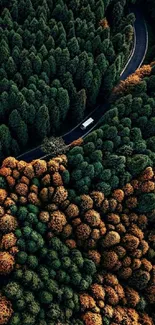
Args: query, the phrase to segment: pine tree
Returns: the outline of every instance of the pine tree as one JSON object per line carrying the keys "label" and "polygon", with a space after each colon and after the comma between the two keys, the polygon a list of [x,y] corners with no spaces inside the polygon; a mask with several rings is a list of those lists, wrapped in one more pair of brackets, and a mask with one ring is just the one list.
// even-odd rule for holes
{"label": "pine tree", "polygon": [[9,57],[9,58],[6,64],[6,69],[7,73],[10,78],[14,78],[13,77],[16,72],[17,68],[15,63],[12,57]]}
{"label": "pine tree", "polygon": [[79,49],[80,51],[78,41],[76,37],[73,37],[73,38],[69,40],[68,44],[68,48],[71,56],[73,58],[74,56],[79,54]]}
{"label": "pine tree", "polygon": [[6,8],[5,8],[2,13],[3,23],[5,27],[6,28],[8,29],[6,30],[11,30],[13,27],[13,23],[11,15],[8,9]]}
{"label": "pine tree", "polygon": [[10,11],[11,13],[11,15],[14,21],[17,21],[18,19],[18,12],[19,14],[18,5],[18,1],[16,0],[14,0]]}
{"label": "pine tree", "polygon": [[103,88],[105,93],[109,94],[113,87],[115,82],[116,74],[116,69],[115,64],[112,64],[107,70],[105,75],[104,76]]}
{"label": "pine tree", "polygon": [[65,89],[61,87],[58,89],[57,98],[57,102],[58,108],[59,106],[61,120],[64,121],[65,118],[69,109],[70,103],[69,94],[68,96],[68,91]]}
{"label": "pine tree", "polygon": [[12,41],[12,47],[15,47],[16,46],[21,50],[23,46],[23,41],[21,36],[20,35],[20,34],[14,32],[13,34]]}
{"label": "pine tree", "polygon": [[32,65],[34,73],[38,74],[39,75],[41,71],[42,67],[42,62],[39,56],[40,55],[36,55],[36,57],[35,55],[32,61]]}
{"label": "pine tree", "polygon": [[48,39],[45,44],[46,47],[49,52],[50,50],[55,48],[55,43],[54,38],[50,35],[48,38]]}
{"label": "pine tree", "polygon": [[50,124],[49,119],[49,115],[47,106],[45,105],[46,104],[42,105],[36,113],[36,119],[35,124],[36,136],[39,138],[37,139],[42,139],[48,135],[49,131],[49,126]]}
{"label": "pine tree", "polygon": [[6,62],[9,57],[9,48],[5,40],[1,39],[3,40],[0,42],[0,64],[4,63],[5,62]]}
{"label": "pine tree", "polygon": [[48,52],[45,45],[43,44],[40,49],[39,52],[40,53],[41,53],[43,59],[45,60],[47,58],[48,54]]}
{"label": "pine tree", "polygon": [[38,25],[38,20],[34,17],[30,23],[29,30],[30,28],[30,31],[36,34],[38,30],[39,26],[38,27],[39,23]]}
{"label": "pine tree", "polygon": [[18,65],[20,61],[20,48],[19,50],[18,46],[15,46],[12,51],[12,57],[16,65]]}
{"label": "pine tree", "polygon": [[108,61],[107,61],[105,56],[102,52],[101,54],[97,56],[96,61],[98,67],[101,73],[104,74],[108,66]]}
{"label": "pine tree", "polygon": [[56,73],[56,65],[55,58],[51,55],[48,59],[49,64],[50,68],[50,73],[52,79],[55,75]]}
{"label": "pine tree", "polygon": [[15,156],[19,155],[20,151],[20,148],[17,141],[16,140],[12,138],[11,145],[11,151],[14,156]]}
{"label": "pine tree", "polygon": [[88,90],[91,88],[93,80],[93,75],[91,71],[87,71],[84,75],[83,77],[82,84],[85,89]]}
{"label": "pine tree", "polygon": [[27,144],[28,140],[28,133],[27,126],[23,120],[22,120],[20,115],[18,111],[15,108],[11,113],[9,117],[9,121],[8,123],[10,128],[15,135],[18,142],[21,146],[25,146]]}
{"label": "pine tree", "polygon": [[36,34],[36,46],[38,50],[43,44],[44,42],[44,36],[41,30],[38,30]]}
{"label": "pine tree", "polygon": [[112,12],[113,22],[114,28],[117,28],[119,24],[120,23],[123,16],[124,9],[120,1],[116,2],[113,8]]}
{"label": "pine tree", "polygon": [[104,18],[104,1],[100,0],[98,0],[96,4],[96,11],[95,9],[96,17],[96,21],[98,22],[102,19]]}
{"label": "pine tree", "polygon": [[55,134],[56,131],[59,130],[60,126],[60,112],[58,106],[57,106],[55,101],[52,97],[49,102],[49,107],[48,105],[49,111],[50,121],[50,125],[52,134]]}
{"label": "pine tree", "polygon": [[9,129],[6,125],[2,124],[0,126],[0,140],[2,152],[4,155],[5,156],[9,155],[10,154],[11,146],[11,135]]}
{"label": "pine tree", "polygon": [[32,74],[32,66],[31,61],[27,58],[22,62],[21,66],[20,71],[24,79],[25,81],[25,79],[27,80]]}
{"label": "pine tree", "polygon": [[4,93],[3,91],[0,97],[0,120],[1,122],[5,120],[5,118],[9,112],[9,108],[8,97],[8,92],[4,91]]}
{"label": "pine tree", "polygon": [[75,97],[74,95],[74,102],[72,106],[71,105],[71,110],[70,112],[71,116],[71,120],[79,122],[83,119],[84,115],[84,113],[86,106],[86,102],[87,98],[85,89],[81,89],[78,93],[77,92]]}

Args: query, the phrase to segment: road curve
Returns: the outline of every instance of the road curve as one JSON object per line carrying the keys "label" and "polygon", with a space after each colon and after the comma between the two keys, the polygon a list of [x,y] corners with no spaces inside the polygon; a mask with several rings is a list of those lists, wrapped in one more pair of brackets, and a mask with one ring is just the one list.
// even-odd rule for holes
{"label": "road curve", "polygon": [[131,56],[130,61],[125,70],[121,75],[120,78],[120,80],[124,80],[130,75],[136,71],[142,64],[145,58],[146,53],[148,48],[148,36],[147,27],[145,22],[144,17],[142,13],[138,8],[135,8],[131,11],[134,12],[136,19],[134,24],[135,34],[135,44],[134,53],[132,57]]}
{"label": "road curve", "polygon": [[[134,25],[135,37],[134,44],[134,48],[126,66],[120,76],[120,80],[124,80],[141,66],[144,60],[147,51],[148,45],[148,34],[146,24],[142,13],[139,9],[133,6],[132,11],[135,15],[136,19]],[[110,105],[106,104],[97,106],[83,121],[74,128],[64,135],[63,134],[63,138],[66,144],[68,144],[77,139],[81,137],[84,137],[95,128],[99,121],[103,115],[108,109]],[[17,159],[22,160],[29,162],[35,159],[43,159],[49,156],[49,154],[46,154],[42,151],[40,146],[33,149],[18,156]],[[81,123],[88,119],[89,115],[94,119],[94,123],[89,127],[85,130],[80,130]]]}

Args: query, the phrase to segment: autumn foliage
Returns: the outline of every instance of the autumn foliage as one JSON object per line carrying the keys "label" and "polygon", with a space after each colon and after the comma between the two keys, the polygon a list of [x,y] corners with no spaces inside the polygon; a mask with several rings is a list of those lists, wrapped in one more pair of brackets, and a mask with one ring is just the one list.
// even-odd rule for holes
{"label": "autumn foliage", "polygon": [[[155,286],[155,252],[154,247],[155,233],[153,229],[148,233],[148,227],[151,223],[155,207],[153,202],[155,185],[154,178],[154,171],[152,167],[147,167],[140,175],[121,188],[117,188],[108,196],[101,191],[91,191],[87,194],[83,194],[78,197],[71,199],[69,195],[69,189],[63,184],[63,174],[67,169],[67,157],[62,155],[47,162],[36,160],[31,163],[22,162],[10,157],[3,162],[0,172],[6,183],[5,189],[1,189],[0,224],[0,229],[2,234],[0,244],[0,276],[11,276],[19,270],[19,275],[26,270],[37,269],[35,254],[40,244],[42,248],[39,254],[43,257],[48,247],[49,251],[48,262],[51,266],[53,280],[59,285],[65,281],[71,281],[71,283],[67,282],[68,290],[63,285],[64,295],[72,296],[72,291],[76,292],[78,299],[79,316],[82,324],[91,325],[113,324],[117,325],[132,324],[137,325],[142,324],[153,325],[153,310]],[[10,294],[10,302],[7,297],[1,298],[0,305],[6,305],[0,317],[0,324],[7,324],[10,317],[17,307]],[[67,280],[65,272],[74,272],[74,278],[70,274]],[[28,247],[24,246],[24,238],[29,238]],[[8,179],[8,174],[14,181],[11,185]],[[74,316],[74,304],[69,297]],[[45,295],[44,300],[50,302],[50,297]],[[146,301],[149,301],[150,308],[146,308]],[[61,259],[58,261],[58,253],[60,249]],[[60,304],[62,315],[64,306]],[[50,246],[54,255],[50,255]],[[42,278],[46,275],[41,273]],[[24,281],[28,280],[27,276]]]}
{"label": "autumn foliage", "polygon": [[137,69],[135,73],[131,74],[126,80],[122,81],[120,81],[119,85],[115,87],[112,93],[112,98],[114,98],[118,95],[122,95],[122,96],[131,92],[134,86],[140,83],[143,79],[145,77],[150,75],[152,70],[152,66],[150,65],[143,65],[141,68]]}

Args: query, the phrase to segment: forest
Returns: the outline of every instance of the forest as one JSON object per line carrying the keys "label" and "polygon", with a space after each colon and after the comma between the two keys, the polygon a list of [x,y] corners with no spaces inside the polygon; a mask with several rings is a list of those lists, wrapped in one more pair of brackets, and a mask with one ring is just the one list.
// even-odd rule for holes
{"label": "forest", "polygon": [[[128,13],[125,0],[118,2],[106,0],[77,1],[49,0],[19,0],[0,0],[0,87],[1,91],[0,106],[0,159],[10,155],[18,155],[23,149],[41,142],[45,137],[59,132],[68,119],[75,124],[83,118],[85,111],[89,112],[94,107],[102,82],[104,86],[102,90],[105,95],[110,91],[117,82],[121,71],[128,57],[132,44],[134,15]],[[110,5],[108,17],[110,26],[106,17],[106,12]]]}
{"label": "forest", "polygon": [[[155,325],[155,49],[151,42],[143,65],[127,77],[124,81],[120,81],[120,74],[127,61],[133,46],[133,24],[136,17],[128,10],[132,4],[144,12],[147,27],[148,18],[154,32],[155,5],[153,0],[110,0],[17,0],[0,0],[1,23],[0,32],[0,79],[1,91],[0,118],[0,158],[2,162],[0,168],[0,325]],[[59,132],[73,120],[76,124],[94,108],[101,92],[110,105],[108,109],[92,132],[82,138],[78,138],[67,146],[57,148],[55,156],[49,149],[49,156],[45,159],[35,159],[30,162],[16,159],[16,155],[30,147],[41,143],[43,139],[52,135],[59,147]]]}

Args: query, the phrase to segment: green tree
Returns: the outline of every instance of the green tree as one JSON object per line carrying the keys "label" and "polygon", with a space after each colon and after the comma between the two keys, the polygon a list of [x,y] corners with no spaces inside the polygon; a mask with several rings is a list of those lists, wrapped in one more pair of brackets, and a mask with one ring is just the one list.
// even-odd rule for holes
{"label": "green tree", "polygon": [[38,21],[35,17],[31,20],[29,28],[31,32],[36,33],[37,33],[39,25],[38,27]]}
{"label": "green tree", "polygon": [[155,209],[155,194],[153,193],[143,193],[145,194],[141,194],[138,200],[138,204],[137,208],[138,212],[143,213],[148,213]]}
{"label": "green tree", "polygon": [[20,71],[24,79],[25,77],[26,81],[32,74],[32,66],[31,61],[27,58],[22,62],[21,66]]}
{"label": "green tree", "polygon": [[114,36],[112,40],[114,48],[117,54],[118,53],[121,51],[123,43],[123,37],[122,33],[118,33],[115,35]]}
{"label": "green tree", "polygon": [[0,137],[1,149],[4,155],[8,156],[10,154],[11,146],[11,135],[9,129],[6,125],[2,124],[0,126]]}
{"label": "green tree", "polygon": [[15,135],[17,139],[17,140],[21,146],[25,146],[27,144],[28,140],[28,131],[27,126],[23,120],[22,120],[20,115],[19,113],[15,108],[11,113],[9,117],[9,123],[8,121],[9,127],[10,127],[12,131]]}
{"label": "green tree", "polygon": [[13,34],[12,41],[12,46],[15,47],[16,46],[21,50],[23,46],[23,41],[21,35],[19,35],[19,34],[14,32]]}
{"label": "green tree", "polygon": [[81,89],[77,94],[76,100],[75,101],[75,105],[72,106],[72,108],[71,112],[73,120],[77,120],[75,121],[80,122],[84,116],[84,112],[86,107],[86,102],[87,98],[85,89]]}
{"label": "green tree", "polygon": [[52,56],[51,55],[48,59],[49,64],[50,66],[50,70],[51,78],[53,78],[55,76],[56,72],[56,65],[55,58]]}
{"label": "green tree", "polygon": [[3,121],[4,121],[5,117],[9,112],[9,108],[8,97],[9,97],[7,92],[6,91],[2,92],[2,93],[0,97],[0,120]]}
{"label": "green tree", "polygon": [[77,55],[79,54],[79,49],[80,51],[78,41],[76,37],[74,37],[68,41],[68,47],[70,54],[72,58]]}
{"label": "green tree", "polygon": [[11,13],[11,15],[14,21],[17,21],[18,19],[18,1],[16,0],[14,0],[10,11]]}
{"label": "green tree", "polygon": [[104,74],[108,66],[108,61],[107,61],[105,56],[102,52],[101,54],[97,56],[96,61],[98,67],[101,73]]}
{"label": "green tree", "polygon": [[82,82],[82,86],[88,91],[92,86],[93,79],[93,75],[91,71],[89,71],[84,74]]}
{"label": "green tree", "polygon": [[49,114],[47,106],[44,103],[38,110],[36,113],[36,115],[35,120],[36,118],[35,124],[35,128],[37,133],[37,137],[40,139],[42,139],[48,135],[49,133],[49,128],[50,124],[49,119]]}
{"label": "green tree", "polygon": [[128,158],[127,163],[127,167],[129,171],[133,176],[137,176],[139,174],[147,167],[152,165],[152,164],[148,156],[141,154],[136,154],[134,155],[130,158]]}
{"label": "green tree", "polygon": [[0,64],[1,64],[7,61],[9,57],[9,48],[5,40],[3,38],[0,43]]}
{"label": "green tree", "polygon": [[20,60],[20,48],[19,50],[18,46],[15,46],[12,51],[12,57],[15,63],[15,64],[19,64]]}
{"label": "green tree", "polygon": [[105,76],[104,74],[103,88],[104,92],[108,94],[109,94],[113,87],[115,83],[116,75],[116,69],[115,64],[112,64],[107,70]]}
{"label": "green tree", "polygon": [[39,74],[40,74],[42,67],[42,62],[39,56],[37,54],[32,60],[32,65],[34,73]]}
{"label": "green tree", "polygon": [[3,23],[5,27],[6,28],[8,29],[6,30],[11,30],[13,27],[13,23],[12,18],[10,12],[7,8],[4,8],[4,10],[2,12]]}
{"label": "green tree", "polygon": [[70,103],[69,94],[68,96],[68,91],[65,89],[61,87],[58,89],[57,98],[57,104],[60,111],[60,116],[62,121],[64,120],[69,109]]}
{"label": "green tree", "polygon": [[113,8],[112,13],[114,27],[118,27],[119,24],[123,16],[124,10],[123,5],[122,7],[121,1],[117,1],[119,2],[116,2]]}
{"label": "green tree", "polygon": [[9,57],[9,58],[6,64],[6,69],[7,73],[10,78],[14,78],[13,77],[16,72],[16,68],[17,69],[16,65],[12,57]]}
{"label": "green tree", "polygon": [[44,42],[44,36],[41,30],[38,30],[36,34],[36,46],[38,50],[43,44]]}
{"label": "green tree", "polygon": [[104,18],[104,2],[102,0],[98,0],[96,4],[96,8],[95,13],[97,22],[98,22],[102,19]]}

